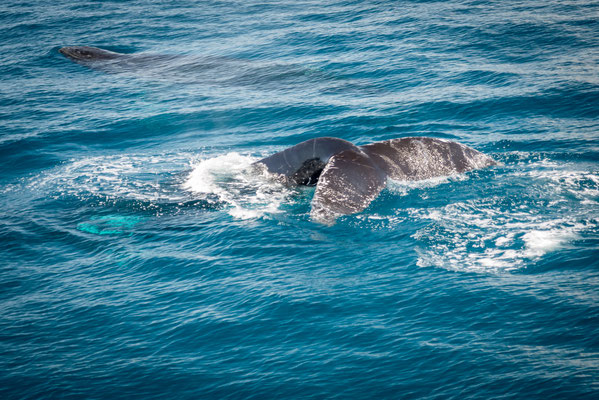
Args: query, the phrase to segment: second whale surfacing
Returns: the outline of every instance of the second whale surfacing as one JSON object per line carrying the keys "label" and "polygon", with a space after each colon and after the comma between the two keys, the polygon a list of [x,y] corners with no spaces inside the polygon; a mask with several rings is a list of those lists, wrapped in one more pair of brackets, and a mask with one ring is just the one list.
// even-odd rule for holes
{"label": "second whale surfacing", "polygon": [[64,56],[77,63],[91,68],[108,72],[116,73],[120,72],[156,70],[157,74],[168,66],[179,57],[173,55],[145,53],[129,54],[121,53],[90,46],[66,46],[57,50]]}
{"label": "second whale surfacing", "polygon": [[493,158],[465,145],[448,140],[425,137],[410,137],[394,139],[358,146],[342,139],[330,137],[322,137],[308,140],[258,161],[254,164],[264,166],[269,173],[276,175],[289,184],[317,186],[311,205],[311,219],[327,224],[332,224],[337,217],[363,211],[378,195],[386,185],[388,178],[401,181],[415,181],[461,173],[498,164]]}
{"label": "second whale surfacing", "polygon": [[59,49],[60,53],[74,61],[79,62],[85,62],[107,60],[112,60],[123,57],[127,57],[127,54],[118,53],[107,50],[89,46],[67,46]]}
{"label": "second whale surfacing", "polygon": [[282,85],[301,85],[313,82],[315,78],[321,82],[327,79],[327,75],[320,73],[316,70],[299,64],[261,61],[236,58],[232,57],[206,54],[178,54],[145,52],[133,53],[122,53],[91,46],[66,46],[60,48],[58,52],[73,62],[94,70],[112,74],[130,74],[134,77],[147,78],[156,81],[164,81],[172,83],[193,84],[207,84],[219,86],[244,86],[255,87],[261,90],[268,89],[270,85],[277,90]]}

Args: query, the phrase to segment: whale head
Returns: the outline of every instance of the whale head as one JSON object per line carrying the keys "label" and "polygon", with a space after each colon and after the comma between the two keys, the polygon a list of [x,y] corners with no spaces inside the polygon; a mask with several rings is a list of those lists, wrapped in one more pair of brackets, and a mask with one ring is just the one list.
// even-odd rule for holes
{"label": "whale head", "polygon": [[106,50],[94,47],[86,46],[67,46],[59,49],[60,53],[74,61],[83,62],[90,62],[100,60],[111,60],[116,58],[120,56],[120,54]]}

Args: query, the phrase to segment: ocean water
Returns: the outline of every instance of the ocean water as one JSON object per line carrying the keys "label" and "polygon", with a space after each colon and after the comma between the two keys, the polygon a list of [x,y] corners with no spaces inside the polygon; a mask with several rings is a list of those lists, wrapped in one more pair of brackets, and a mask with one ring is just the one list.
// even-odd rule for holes
{"label": "ocean water", "polygon": [[[4,0],[0,7],[0,393],[1,399],[163,399],[311,398],[492,399],[597,399],[599,388],[599,3],[591,1],[285,1],[84,1]],[[318,136],[335,136],[360,144],[406,136],[427,136],[459,141],[488,154],[501,163],[497,167],[420,182],[392,182],[366,210],[325,227],[308,217],[314,188],[290,188],[246,170],[254,160]],[[66,45],[91,45],[120,52],[149,54],[154,61],[125,68],[88,68],[65,59],[57,50]]]}

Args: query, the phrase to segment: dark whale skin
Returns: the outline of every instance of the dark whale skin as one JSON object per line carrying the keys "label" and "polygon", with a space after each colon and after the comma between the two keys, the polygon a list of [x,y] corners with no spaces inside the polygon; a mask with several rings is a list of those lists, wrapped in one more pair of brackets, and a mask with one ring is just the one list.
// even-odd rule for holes
{"label": "dark whale skin", "polygon": [[410,181],[420,180],[460,173],[496,165],[496,161],[491,157],[465,145],[449,140],[425,137],[410,137],[394,139],[358,146],[339,138],[325,137],[307,140],[254,163],[264,166],[268,172],[280,177],[289,184],[302,185],[317,185],[312,203],[311,218],[324,223],[332,223],[338,216],[356,213],[365,209],[378,195],[386,185],[387,179]]}

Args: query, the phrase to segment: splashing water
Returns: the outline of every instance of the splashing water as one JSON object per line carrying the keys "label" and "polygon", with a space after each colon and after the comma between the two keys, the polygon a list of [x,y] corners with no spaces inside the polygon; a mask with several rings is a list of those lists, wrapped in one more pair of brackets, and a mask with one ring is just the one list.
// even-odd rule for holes
{"label": "splashing water", "polygon": [[270,214],[280,212],[281,205],[290,201],[294,191],[290,188],[275,180],[263,170],[251,165],[259,159],[248,156],[243,156],[237,153],[229,153],[224,155],[203,160],[193,165],[193,169],[183,187],[195,193],[201,193],[208,197],[216,196],[218,200],[227,204],[229,208],[229,214],[235,218],[244,219],[260,218]]}

